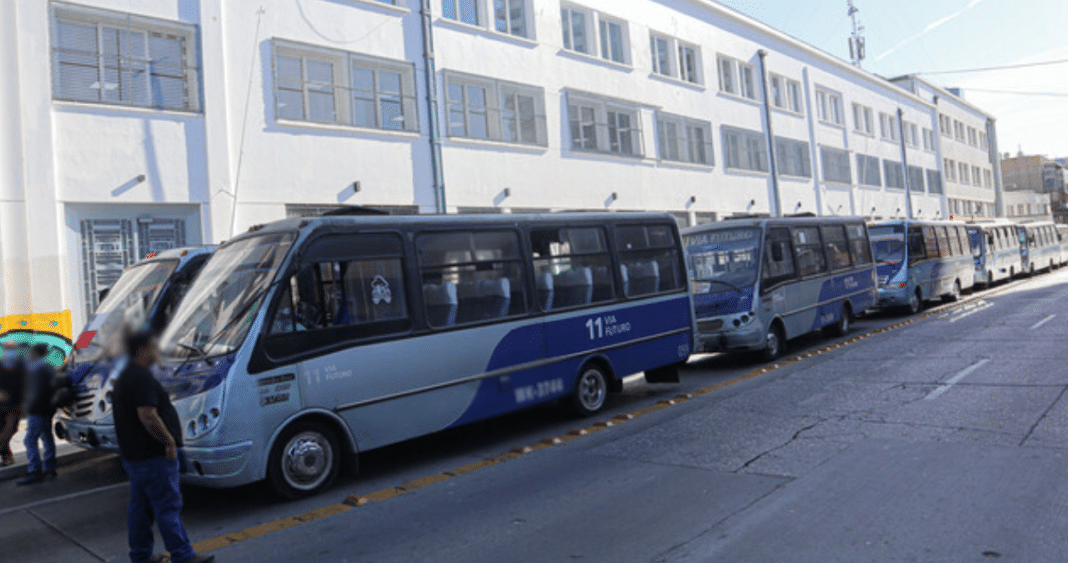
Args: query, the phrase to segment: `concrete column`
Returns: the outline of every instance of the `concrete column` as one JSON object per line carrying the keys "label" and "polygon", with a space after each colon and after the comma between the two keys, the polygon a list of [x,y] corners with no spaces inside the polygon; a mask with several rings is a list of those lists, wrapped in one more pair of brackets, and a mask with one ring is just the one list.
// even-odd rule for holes
{"label": "concrete column", "polygon": [[17,2],[0,2],[0,100],[4,100],[4,106],[0,112],[0,316],[31,313],[30,269],[27,242],[28,229],[26,212],[23,137],[21,120],[22,108],[19,86],[19,22]]}

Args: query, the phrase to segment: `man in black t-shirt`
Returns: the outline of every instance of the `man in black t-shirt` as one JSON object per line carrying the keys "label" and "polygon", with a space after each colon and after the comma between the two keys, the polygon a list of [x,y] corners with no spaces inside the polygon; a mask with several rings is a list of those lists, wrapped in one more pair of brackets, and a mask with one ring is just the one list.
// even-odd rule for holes
{"label": "man in black t-shirt", "polygon": [[200,556],[194,552],[180,517],[182,502],[179,485],[178,449],[181,445],[180,421],[167,393],[150,370],[158,358],[159,350],[157,337],[146,331],[138,331],[127,336],[126,343],[129,361],[117,379],[113,392],[113,414],[121,458],[130,480],[130,497],[128,509],[128,538],[131,562],[144,563],[152,561],[153,543],[152,525],[155,521],[173,563],[205,563],[214,561],[214,556]]}
{"label": "man in black t-shirt", "polygon": [[[24,440],[28,462],[27,475],[15,483],[20,486],[38,483],[44,480],[56,477],[55,443],[51,427],[51,423],[55,410],[51,402],[53,382],[55,378],[55,368],[45,360],[49,350],[48,344],[38,343],[31,348],[23,393],[23,408],[26,418],[27,428]],[[38,441],[43,445],[43,460],[38,449]]]}
{"label": "man in black t-shirt", "polygon": [[7,340],[3,344],[0,356],[0,467],[14,464],[14,457],[9,444],[17,429],[22,398],[22,390],[25,374],[25,364],[22,358],[18,353],[18,345],[12,340]]}

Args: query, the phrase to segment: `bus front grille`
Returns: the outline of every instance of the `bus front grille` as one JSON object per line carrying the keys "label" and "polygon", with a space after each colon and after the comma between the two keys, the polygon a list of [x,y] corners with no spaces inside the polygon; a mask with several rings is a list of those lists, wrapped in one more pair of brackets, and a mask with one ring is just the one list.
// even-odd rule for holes
{"label": "bus front grille", "polygon": [[70,412],[74,418],[80,418],[88,416],[91,413],[94,399],[94,393],[90,391],[91,392],[82,392],[77,395],[75,402]]}
{"label": "bus front grille", "polygon": [[699,332],[713,332],[719,330],[723,325],[723,319],[713,319],[715,320],[703,321],[698,322],[698,328]]}
{"label": "bus front grille", "polygon": [[879,276],[878,279],[878,285],[881,286],[885,286],[888,281],[888,276]]}

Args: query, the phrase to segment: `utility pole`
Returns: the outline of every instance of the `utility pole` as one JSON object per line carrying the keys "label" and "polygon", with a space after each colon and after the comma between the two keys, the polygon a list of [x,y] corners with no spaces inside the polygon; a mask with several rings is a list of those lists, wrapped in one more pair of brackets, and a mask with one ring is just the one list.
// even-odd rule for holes
{"label": "utility pole", "polygon": [[855,6],[853,0],[846,0],[849,8],[847,15],[852,19],[852,33],[849,40],[849,47],[852,64],[861,69],[861,64],[866,55],[865,40],[862,34],[865,28],[859,24],[856,14],[860,11]]}

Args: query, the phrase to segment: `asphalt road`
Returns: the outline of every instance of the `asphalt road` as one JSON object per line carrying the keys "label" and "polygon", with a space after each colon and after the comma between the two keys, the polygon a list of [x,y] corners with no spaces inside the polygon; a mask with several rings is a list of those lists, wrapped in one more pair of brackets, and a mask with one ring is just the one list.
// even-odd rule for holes
{"label": "asphalt road", "polygon": [[[707,356],[690,363],[681,385],[649,385],[634,377],[602,416],[580,421],[547,406],[364,454],[361,475],[344,477],[334,489],[311,499],[283,504],[255,486],[223,491],[187,487],[185,517],[192,539],[224,561],[436,562],[567,561],[604,562],[954,562],[987,561],[1058,562],[1068,560],[1068,375],[1063,341],[1068,329],[1068,269],[974,295],[901,327],[903,317],[883,314],[859,320],[841,346],[817,336],[791,342],[791,353],[803,356],[765,371],[746,359]],[[24,490],[0,482],[0,561],[122,561],[125,553],[125,487],[117,460],[104,456],[68,467],[57,481]]]}

